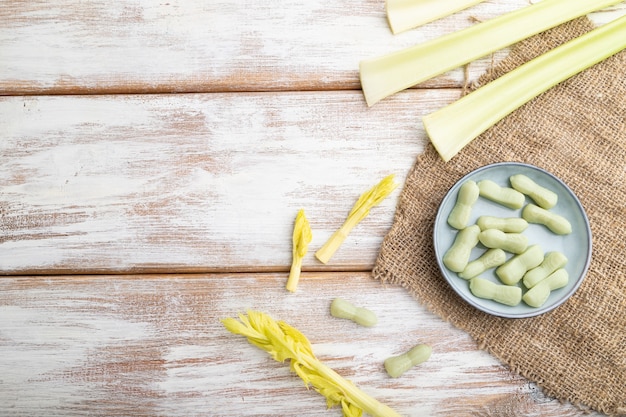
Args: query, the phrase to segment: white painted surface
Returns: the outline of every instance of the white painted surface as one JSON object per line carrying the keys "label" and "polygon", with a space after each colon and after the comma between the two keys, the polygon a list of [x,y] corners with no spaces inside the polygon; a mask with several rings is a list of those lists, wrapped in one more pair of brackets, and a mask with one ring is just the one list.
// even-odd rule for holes
{"label": "white painted surface", "polygon": [[[243,337],[228,333],[218,320],[253,308],[265,312],[298,328],[308,337],[318,358],[368,393],[406,416],[488,415],[573,416],[581,414],[574,407],[543,396],[535,386],[510,372],[491,356],[477,349],[470,337],[425,310],[400,287],[382,287],[366,273],[328,273],[304,274],[296,294],[285,291],[286,273],[272,274],[177,275],[143,277],[129,276],[22,278],[3,278],[0,282],[0,413],[4,416],[36,415],[245,416],[340,416],[340,409],[325,410],[325,399],[314,391],[306,389],[300,379],[289,371],[288,365],[273,361],[266,353],[250,345]],[[392,380],[381,365],[387,357],[402,353],[418,343],[429,343],[434,351],[429,361]],[[338,295],[375,312],[380,320],[375,328],[363,328],[350,321],[333,318],[329,312],[330,301]]]}
{"label": "white painted surface", "polygon": [[[163,96],[116,96],[0,98],[0,111],[13,117],[0,120],[0,127],[5,133],[0,150],[0,205],[6,209],[2,219],[5,235],[0,244],[0,269],[4,273],[43,270],[110,270],[186,268],[208,270],[263,267],[285,269],[291,262],[291,228],[298,208],[304,208],[315,232],[312,247],[319,247],[340,224],[360,195],[388,174],[395,174],[400,184],[426,142],[419,121],[421,115],[458,97],[458,93],[421,90],[398,95],[386,106],[367,110],[360,92],[227,94]],[[371,213],[345,244],[330,265],[372,265],[381,240],[392,220],[399,189]],[[323,267],[310,253],[304,267]]]}
{"label": "white painted surface", "polygon": [[[9,2],[0,15],[0,54],[3,58],[0,73],[3,89],[17,92],[31,88],[58,90],[77,88],[88,89],[93,88],[116,89],[137,88],[148,90],[169,88],[176,91],[190,87],[210,91],[228,86],[239,89],[287,86],[295,83],[324,84],[341,82],[356,85],[356,69],[360,59],[412,44],[425,38],[429,32],[415,32],[401,37],[390,34],[384,15],[384,3],[379,1],[338,3],[330,6],[324,1],[281,0],[270,5],[255,1],[174,1],[160,2],[137,0],[120,3],[65,0],[51,4]],[[517,6],[523,2],[518,1],[484,10],[491,14]],[[447,26],[433,25],[431,32],[443,33]],[[457,23],[468,25],[461,17]],[[238,80],[236,85],[231,81],[235,76]]]}
{"label": "white painted surface", "polygon": [[[18,94],[48,91],[56,93],[131,92],[173,92],[279,90],[358,88],[358,61],[385,54],[470,25],[528,5],[529,0],[500,0],[482,3],[417,29],[393,36],[388,26],[382,0],[351,0],[332,3],[319,0],[278,0],[269,5],[258,1],[191,1],[171,0],[158,2],[138,0],[120,2],[62,0],[51,3],[7,1],[0,10],[0,93]],[[428,86],[461,86],[464,80],[463,69],[457,69],[423,85]],[[490,65],[492,57],[485,57],[470,66],[470,75],[473,79]],[[594,16],[599,22],[607,20],[608,13],[600,13]],[[626,7],[622,4],[614,8],[624,11]]]}
{"label": "white painted surface", "polygon": [[[275,416],[338,416],[339,409],[325,411],[324,399],[258,349],[225,331],[218,320],[253,307],[289,322],[308,336],[318,357],[367,392],[408,416],[572,416],[584,414],[571,406],[543,396],[536,386],[506,369],[461,332],[425,310],[401,288],[383,287],[369,277],[380,243],[391,224],[400,188],[379,206],[352,233],[327,267],[314,260],[313,253],[341,223],[360,194],[391,172],[400,183],[427,142],[419,117],[457,98],[464,82],[473,80],[493,63],[490,56],[469,65],[467,80],[461,68],[368,109],[358,88],[358,61],[422,41],[468,25],[527,4],[527,0],[493,0],[406,34],[392,36],[386,24],[383,1],[329,2],[285,0],[276,3],[207,1],[123,2],[64,0],[55,2],[4,1],[0,13],[0,175],[0,416]],[[293,220],[299,208],[305,208],[315,234],[297,294],[285,292]],[[429,361],[394,381],[385,374],[381,361],[404,351],[419,341],[431,344],[435,352]],[[330,317],[327,306],[338,295],[377,311],[380,325],[370,330]],[[598,24],[626,12],[624,2],[610,11],[592,15]],[[162,94],[176,92],[210,94]]]}

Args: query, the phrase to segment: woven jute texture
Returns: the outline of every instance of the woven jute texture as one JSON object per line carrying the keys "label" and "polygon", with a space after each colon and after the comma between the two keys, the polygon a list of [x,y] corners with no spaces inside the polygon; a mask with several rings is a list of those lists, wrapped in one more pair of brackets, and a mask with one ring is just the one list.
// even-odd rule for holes
{"label": "woven jute texture", "polygon": [[[626,415],[626,50],[558,85],[525,105],[473,141],[449,162],[445,163],[430,144],[418,158],[409,173],[400,196],[392,227],[384,240],[373,271],[373,277],[385,283],[403,286],[421,303],[433,312],[471,335],[478,344],[516,372],[541,386],[547,395],[610,415]],[[482,166],[503,161],[514,161],[535,165],[560,177],[579,198],[588,215],[592,231],[593,253],[589,271],[580,288],[568,301],[550,312],[532,318],[508,319],[488,315],[472,307],[456,295],[438,270],[432,241],[434,221],[439,204],[450,187],[464,175]],[[476,88],[546,51],[593,28],[593,24],[584,17],[531,38],[516,45],[507,57],[478,81]]]}

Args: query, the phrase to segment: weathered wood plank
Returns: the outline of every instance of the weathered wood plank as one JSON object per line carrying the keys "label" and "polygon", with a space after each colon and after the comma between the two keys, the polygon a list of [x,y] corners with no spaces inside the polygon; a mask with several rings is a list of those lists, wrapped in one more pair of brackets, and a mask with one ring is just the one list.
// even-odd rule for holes
{"label": "weathered wood plank", "polygon": [[[470,25],[476,20],[484,20],[527,5],[529,0],[495,0],[483,3],[415,30],[394,36],[388,28],[384,8],[384,0],[348,0],[331,4],[320,0],[285,0],[272,2],[271,6],[259,1],[179,1],[156,2],[141,0],[120,2],[65,0],[53,2],[8,0],[0,9],[0,95],[40,94],[186,92],[358,89],[358,61],[385,54]],[[460,87],[465,81],[464,69],[457,69],[422,85],[426,87]],[[491,57],[485,57],[469,66],[469,78],[473,79],[491,65]],[[593,17],[600,21],[608,20],[612,12],[602,12]],[[626,6],[620,4],[613,13],[626,11]],[[495,59],[505,55],[505,51],[499,51]]]}
{"label": "weathered wood plank", "polygon": [[[384,106],[368,109],[359,91],[316,93],[274,93],[181,95],[0,97],[0,232],[0,274],[37,273],[155,271],[285,270],[291,262],[291,232],[297,210],[304,207],[315,234],[304,267],[316,269],[323,267],[312,255],[344,220],[358,196],[392,172],[400,184],[427,141],[419,117],[457,98],[459,91],[412,90],[396,95]],[[356,228],[330,263],[329,268],[366,270],[372,267],[381,241],[391,224],[399,188]]]}
{"label": "weathered wood plank", "polygon": [[[560,404],[477,348],[469,337],[425,310],[401,288],[383,287],[368,276],[382,239],[391,223],[399,189],[356,229],[327,268],[314,259],[312,252],[340,225],[358,195],[388,173],[396,173],[400,182],[426,143],[419,117],[457,98],[460,90],[426,88],[462,86],[467,81],[461,68],[423,84],[423,90],[403,92],[368,110],[358,89],[358,61],[420,42],[527,4],[527,0],[493,0],[406,34],[392,36],[384,19],[384,1],[346,1],[331,5],[323,1],[235,2],[62,1],[54,2],[7,0],[0,9],[0,96],[0,119],[0,275],[0,354],[0,415],[267,416],[340,416],[340,410],[325,411],[324,398],[306,388],[286,367],[222,328],[218,319],[255,307],[299,327],[311,340],[318,357],[368,392],[408,416],[490,415],[574,416],[583,414],[568,404]],[[291,224],[298,208],[305,208],[315,232],[298,293],[284,291],[291,254]],[[405,351],[418,341],[431,344],[435,352],[429,362],[393,381],[381,366],[386,357]],[[344,296],[377,312],[381,325],[369,330],[329,316],[328,305],[334,296]],[[151,93],[157,92],[212,92],[188,95],[39,96],[50,94]],[[473,79],[491,65],[491,56],[470,65],[466,76]],[[626,12],[623,4],[593,17],[599,24]],[[136,275],[55,275],[78,273],[140,273]],[[177,273],[207,271],[221,274],[181,275]],[[145,275],[141,272],[174,273],[170,275]]]}
{"label": "weathered wood plank", "polygon": [[[545,397],[535,385],[514,374],[476,346],[468,336],[426,311],[400,287],[383,287],[367,273],[305,273],[295,294],[285,291],[286,274],[245,274],[140,276],[3,277],[0,282],[0,414],[6,417],[28,415],[65,416],[81,415],[188,416],[299,416],[342,415],[338,408],[326,412],[324,398],[312,390],[307,391],[298,377],[289,373],[287,364],[276,363],[264,352],[248,344],[243,337],[229,334],[218,320],[251,309],[263,311],[298,328],[310,339],[317,357],[370,394],[407,416],[493,415],[504,416],[582,416],[573,406]],[[429,343],[434,351],[429,361],[394,380],[387,376],[381,363],[389,356],[402,353],[417,343]],[[329,313],[330,300],[339,296],[375,311],[380,323],[374,328],[364,328],[346,320],[334,319]]]}

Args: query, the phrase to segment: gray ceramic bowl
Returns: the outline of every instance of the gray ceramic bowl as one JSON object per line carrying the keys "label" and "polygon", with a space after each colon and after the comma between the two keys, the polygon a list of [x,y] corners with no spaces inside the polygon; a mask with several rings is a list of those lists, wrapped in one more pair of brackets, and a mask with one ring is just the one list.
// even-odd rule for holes
{"label": "gray ceramic bowl", "polygon": [[[441,202],[434,225],[434,247],[439,268],[451,287],[467,302],[479,310],[497,316],[511,318],[523,318],[535,316],[554,309],[566,301],[580,286],[585,276],[591,259],[592,245],[591,232],[588,219],[582,205],[571,189],[555,176],[542,169],[531,165],[518,163],[497,163],[480,168],[466,175],[452,187]],[[523,302],[514,307],[475,297],[470,291],[468,281],[459,277],[458,274],[446,268],[441,259],[452,244],[458,231],[447,224],[447,218],[456,202],[458,190],[463,183],[468,180],[479,181],[487,178],[503,186],[510,187],[509,177],[516,174],[526,175],[537,183],[557,193],[558,197],[558,204],[550,210],[568,219],[572,225],[572,233],[567,235],[556,235],[542,225],[532,224],[523,232],[529,239],[529,245],[538,243],[545,252],[560,251],[569,259],[565,267],[569,275],[569,282],[565,287],[552,291],[546,303],[537,308],[531,307]],[[480,197],[473,207],[469,224],[473,224],[481,214],[502,217],[521,217],[521,210],[510,209],[486,199]],[[490,269],[479,276],[501,285],[494,269]],[[472,250],[470,260],[478,258],[487,248],[480,244]],[[533,201],[526,196],[526,204]],[[526,288],[520,283],[523,293]],[[507,259],[514,255],[507,253]]]}

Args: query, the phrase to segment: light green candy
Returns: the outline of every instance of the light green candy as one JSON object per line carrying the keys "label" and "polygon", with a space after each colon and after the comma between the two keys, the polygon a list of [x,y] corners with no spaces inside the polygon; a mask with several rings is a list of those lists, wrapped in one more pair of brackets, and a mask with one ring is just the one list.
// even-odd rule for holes
{"label": "light green candy", "polygon": [[387,372],[391,377],[396,378],[400,376],[411,368],[428,360],[432,352],[431,346],[425,344],[421,344],[414,347],[406,353],[388,358],[384,362],[384,366]]}
{"label": "light green candy", "polygon": [[495,301],[499,303],[511,306],[516,306],[522,301],[522,291],[520,287],[516,286],[503,285],[495,283],[483,278],[476,277],[470,280],[470,290],[474,296]]}
{"label": "light green candy", "polygon": [[555,234],[562,235],[570,234],[572,231],[572,227],[569,221],[565,218],[533,204],[528,204],[522,211],[522,218],[523,218],[530,223],[540,224],[545,226]]}
{"label": "light green candy", "polygon": [[479,241],[488,248],[498,248],[508,252],[518,254],[524,252],[528,246],[528,237],[519,233],[505,233],[499,230],[493,229],[489,229],[479,233]]}
{"label": "light green candy", "polygon": [[466,267],[458,276],[464,279],[470,279],[479,275],[489,269],[503,264],[506,260],[506,253],[501,249],[497,248],[495,249],[489,249],[482,255],[479,258],[468,263]]}
{"label": "light green candy", "polygon": [[510,177],[509,179],[513,188],[518,191],[530,197],[536,204],[545,209],[549,209],[555,206],[558,200],[558,195],[552,191],[539,185],[528,177],[522,174],[518,174]]}
{"label": "light green candy", "polygon": [[512,209],[518,209],[522,207],[525,201],[525,196],[517,190],[507,187],[502,187],[493,181],[489,180],[482,180],[477,183],[481,197],[483,197]]}
{"label": "light green candy", "polygon": [[478,243],[478,236],[480,232],[480,228],[476,225],[472,225],[458,232],[453,244],[444,255],[442,261],[447,268],[455,272],[462,272],[468,264],[471,251]]}
{"label": "light green candy", "polygon": [[568,261],[567,257],[560,252],[550,252],[546,254],[542,263],[538,266],[532,269],[525,274],[523,278],[523,283],[526,288],[531,288],[557,270],[565,266]]}
{"label": "light green candy", "polygon": [[479,191],[478,187],[474,181],[469,180],[462,184],[458,191],[457,200],[447,219],[449,225],[454,228],[461,230],[467,226],[471,213],[472,207],[479,197]]}
{"label": "light green candy", "polygon": [[541,264],[544,259],[544,253],[539,245],[532,245],[527,250],[520,254],[515,256],[496,269],[496,274],[504,284],[511,285],[517,284],[523,277],[527,271]]}
{"label": "light green candy", "polygon": [[567,285],[569,279],[567,271],[562,268],[557,270],[534,286],[524,294],[523,299],[525,303],[532,307],[540,307],[546,302],[551,292],[552,291],[563,287]]}
{"label": "light green candy", "polygon": [[517,217],[504,218],[492,216],[480,216],[475,223],[480,227],[482,231],[490,229],[495,229],[507,233],[522,233],[528,226],[528,222],[524,219]]}
{"label": "light green candy", "polygon": [[347,301],[341,298],[335,298],[331,304],[330,311],[332,316],[338,318],[348,319],[360,325],[367,327],[371,327],[376,325],[378,320],[376,314],[370,310],[360,307],[358,307]]}

